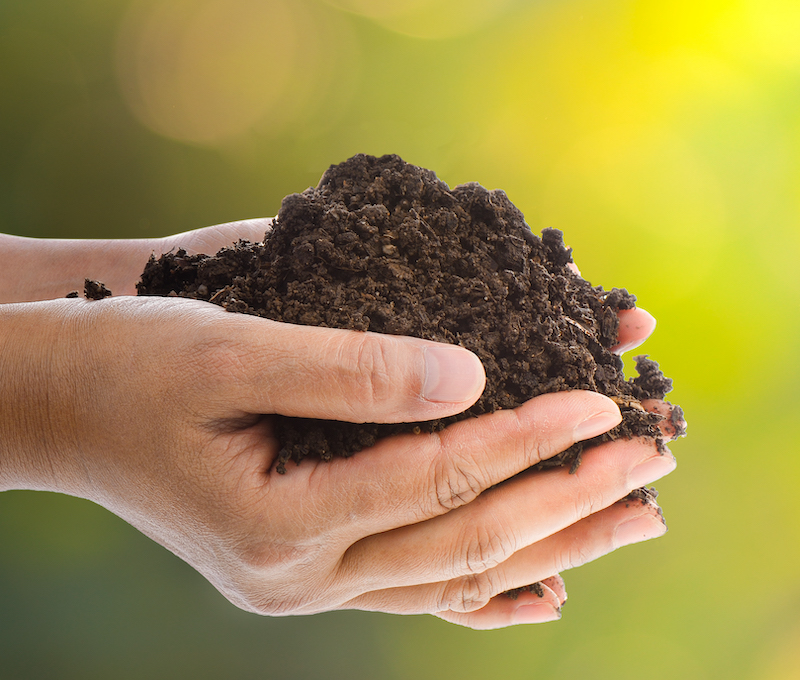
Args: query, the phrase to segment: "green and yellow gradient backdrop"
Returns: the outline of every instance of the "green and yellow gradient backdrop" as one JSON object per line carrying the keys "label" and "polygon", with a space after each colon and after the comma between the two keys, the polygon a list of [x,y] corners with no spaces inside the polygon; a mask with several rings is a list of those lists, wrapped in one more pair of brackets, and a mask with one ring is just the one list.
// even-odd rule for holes
{"label": "green and yellow gradient backdrop", "polygon": [[315,183],[327,166],[358,152],[393,153],[434,170],[451,185],[474,180],[506,191],[534,229],[562,228],[585,277],[597,285],[628,287],[660,322],[644,349],[676,380],[672,397],[688,412],[690,437],[672,446],[681,465],[658,485],[670,531],[664,539],[629,548],[566,575],[570,599],[560,623],[489,632],[464,630],[435,619],[346,612],[308,618],[264,619],[238,611],[183,563],[105,511],[79,499],[16,491],[0,495],[0,679],[184,678],[581,679],[603,680],[641,674],[654,680],[792,680],[800,677],[800,403],[800,2],[787,0],[0,0],[0,231],[38,237],[148,237],[226,221],[275,214],[284,195]]}

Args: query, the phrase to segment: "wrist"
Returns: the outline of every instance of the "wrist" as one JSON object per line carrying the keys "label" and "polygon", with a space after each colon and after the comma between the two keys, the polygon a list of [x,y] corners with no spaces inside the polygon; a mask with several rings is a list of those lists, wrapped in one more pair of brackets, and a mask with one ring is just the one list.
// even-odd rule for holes
{"label": "wrist", "polygon": [[61,302],[0,305],[0,435],[0,490],[21,489],[49,490],[75,494],[79,486],[76,472],[70,470],[66,462],[76,460],[78,436],[74,409],[70,406],[75,397],[70,392],[75,382],[70,376],[71,366],[60,357],[63,338],[70,325]]}

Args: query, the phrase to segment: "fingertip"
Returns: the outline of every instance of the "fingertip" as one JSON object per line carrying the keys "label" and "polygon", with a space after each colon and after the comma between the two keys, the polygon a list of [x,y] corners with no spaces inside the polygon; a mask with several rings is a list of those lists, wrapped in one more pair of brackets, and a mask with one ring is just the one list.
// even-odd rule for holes
{"label": "fingertip", "polygon": [[652,512],[646,512],[634,518],[625,520],[614,529],[613,544],[614,549],[631,544],[640,542],[659,537],[665,534],[667,530],[666,522],[660,514]]}
{"label": "fingertip", "polygon": [[657,321],[653,315],[641,308],[636,307],[628,310],[620,310],[618,314],[619,320],[618,343],[612,350],[618,355],[640,346],[655,330]]}
{"label": "fingertip", "polygon": [[543,586],[548,587],[556,595],[561,607],[565,604],[568,598],[566,587],[563,577],[559,574],[555,575],[545,579],[541,582]]}
{"label": "fingertip", "polygon": [[605,433],[618,425],[622,422],[622,416],[618,405],[611,399],[605,395],[594,392],[584,392],[584,408],[579,420],[576,424],[573,431],[573,438],[575,442],[593,438]]}
{"label": "fingertip", "polygon": [[514,613],[512,621],[513,624],[526,624],[543,623],[555,621],[561,619],[561,609],[547,602],[541,602],[520,606]]}
{"label": "fingertip", "polygon": [[452,403],[464,406],[463,410],[477,401],[485,387],[486,381],[485,370],[480,360],[475,354],[460,346],[433,343],[423,345],[424,369],[424,376],[421,394],[422,400],[438,403]]}
{"label": "fingertip", "polygon": [[562,614],[561,607],[563,602],[559,594],[552,589],[547,581],[538,582],[539,589],[518,599],[517,606],[512,615],[512,624],[518,624],[545,623],[561,619]]}
{"label": "fingertip", "polygon": [[680,437],[686,436],[687,424],[682,408],[663,399],[643,399],[641,402],[642,407],[647,411],[661,416],[662,420],[657,424],[663,436],[669,441],[673,441]]}
{"label": "fingertip", "polygon": [[561,601],[559,595],[541,581],[541,595],[535,592],[520,592],[516,600],[503,593],[493,596],[487,605],[480,609],[469,613],[451,612],[453,611],[437,612],[437,616],[453,623],[477,630],[489,630],[505,628],[520,624],[544,623],[559,620],[561,616]]}

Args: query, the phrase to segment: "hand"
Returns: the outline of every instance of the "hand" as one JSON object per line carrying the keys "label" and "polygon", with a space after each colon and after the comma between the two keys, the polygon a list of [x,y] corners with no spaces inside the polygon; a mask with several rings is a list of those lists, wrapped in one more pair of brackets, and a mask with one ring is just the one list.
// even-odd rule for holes
{"label": "hand", "polygon": [[[581,392],[544,395],[516,409],[461,422],[436,435],[398,435],[352,457],[326,463],[307,459],[281,476],[272,469],[278,450],[269,414],[382,422],[431,419],[463,411],[476,400],[484,383],[478,359],[465,350],[414,339],[288,325],[230,313],[198,301],[151,298],[112,298],[100,301],[66,300],[0,307],[0,399],[0,488],[44,488],[88,498],[111,510],[194,566],[228,599],[244,609],[270,615],[301,614],[356,607],[401,613],[428,612],[477,629],[557,617],[563,589],[558,578],[548,578],[545,598],[525,594],[516,602],[499,593],[536,581],[596,557],[620,545],[664,532],[654,507],[614,504],[631,490],[668,473],[675,464],[671,456],[659,454],[652,442],[618,441],[588,451],[576,475],[563,470],[517,475],[538,461],[614,426],[621,419],[615,403],[600,394]],[[439,361],[444,382],[427,385],[425,361]],[[638,521],[646,528],[625,529],[628,520]]]}
{"label": "hand", "polygon": [[256,242],[263,241],[267,232],[271,231],[274,218],[258,218],[231,222],[198,229],[169,236],[159,240],[156,256],[180,248],[186,250],[188,254],[214,254],[224,247],[230,246],[241,240]]}
{"label": "hand", "polygon": [[85,278],[101,281],[115,295],[135,295],[137,283],[150,255],[156,256],[183,247],[188,253],[215,253],[223,247],[231,245],[240,240],[261,241],[266,231],[271,229],[272,219],[252,219],[203,228],[163,238],[145,239],[51,239],[27,238],[0,234],[0,252],[3,256],[0,271],[0,303],[27,302],[63,298],[72,291],[83,291]]}

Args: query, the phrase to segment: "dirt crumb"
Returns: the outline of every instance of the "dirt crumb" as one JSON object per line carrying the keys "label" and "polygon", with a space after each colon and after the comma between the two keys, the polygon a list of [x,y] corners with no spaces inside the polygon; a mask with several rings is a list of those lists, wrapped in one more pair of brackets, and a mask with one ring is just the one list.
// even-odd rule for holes
{"label": "dirt crumb", "polygon": [[[103,283],[86,278],[84,284],[84,295],[87,300],[100,300],[112,296],[112,293]],[[77,297],[77,293],[73,296],[71,292],[67,297]]]}

